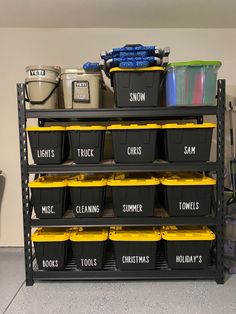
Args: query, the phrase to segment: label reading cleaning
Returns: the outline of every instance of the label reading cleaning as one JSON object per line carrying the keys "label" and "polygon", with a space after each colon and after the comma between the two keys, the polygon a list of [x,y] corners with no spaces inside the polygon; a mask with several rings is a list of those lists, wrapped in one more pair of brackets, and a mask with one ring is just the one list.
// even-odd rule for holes
{"label": "label reading cleaning", "polygon": [[127,155],[142,155],[142,147],[140,146],[138,147],[127,147]]}
{"label": "label reading cleaning", "polygon": [[60,265],[58,265],[58,260],[44,260],[42,261],[42,265],[43,267],[52,268],[56,268]]}
{"label": "label reading cleaning", "polygon": [[149,264],[150,262],[150,257],[148,256],[122,256],[122,263],[125,264]]}
{"label": "label reading cleaning", "polygon": [[100,211],[100,206],[98,205],[77,205],[75,209],[76,213],[80,214],[95,213],[99,213]]}
{"label": "label reading cleaning", "polygon": [[55,151],[53,150],[48,150],[50,149],[46,150],[42,149],[37,149],[37,157],[40,158],[54,158],[55,156]]}
{"label": "label reading cleaning", "polygon": [[143,207],[142,204],[123,204],[122,207],[124,214],[125,212],[130,213],[138,213],[143,211],[142,208]]}
{"label": "label reading cleaning", "polygon": [[81,266],[84,267],[96,267],[97,265],[97,259],[95,258],[93,259],[89,258],[87,259],[81,259]]}
{"label": "label reading cleaning", "polygon": [[30,70],[30,76],[45,76],[45,70]]}
{"label": "label reading cleaning", "polygon": [[134,93],[130,93],[130,102],[145,102],[145,92],[132,92]]}
{"label": "label reading cleaning", "polygon": [[87,158],[94,157],[94,149],[87,148],[89,149],[77,149],[78,157]]}
{"label": "label reading cleaning", "polygon": [[179,210],[189,210],[193,211],[198,210],[200,209],[200,205],[199,202],[179,202]]}
{"label": "label reading cleaning", "polygon": [[195,155],[196,153],[196,147],[194,146],[184,146],[184,154],[187,155]]}
{"label": "label reading cleaning", "polygon": [[42,206],[42,214],[55,214],[54,207],[55,206],[45,205],[47,206]]}
{"label": "label reading cleaning", "polygon": [[201,264],[202,262],[202,256],[200,255],[198,256],[197,254],[196,256],[192,255],[176,255],[176,263],[180,263],[184,264],[182,263],[191,264],[198,264],[196,263]]}

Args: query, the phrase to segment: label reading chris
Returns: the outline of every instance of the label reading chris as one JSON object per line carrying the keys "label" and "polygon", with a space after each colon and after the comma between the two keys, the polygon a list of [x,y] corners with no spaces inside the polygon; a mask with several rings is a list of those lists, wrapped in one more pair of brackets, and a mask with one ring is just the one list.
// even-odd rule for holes
{"label": "label reading chris", "polygon": [[127,147],[127,155],[132,156],[138,155],[138,156],[142,155],[142,147],[140,146],[136,147]]}
{"label": "label reading chris", "polygon": [[47,150],[41,149],[37,149],[37,158],[54,158],[55,156],[55,151],[53,150]]}
{"label": "label reading chris", "polygon": [[45,76],[45,70],[30,70],[30,76]]}
{"label": "label reading chris", "polygon": [[148,256],[124,256],[123,254],[122,259],[122,263],[125,264],[149,264],[150,262],[150,256],[146,255]]}
{"label": "label reading chris", "polygon": [[130,92],[130,97],[129,101],[132,102],[145,102],[145,92],[132,92],[131,94]]}
{"label": "label reading chris", "polygon": [[176,255],[176,263],[187,264],[201,264],[203,261],[202,255]]}
{"label": "label reading chris", "polygon": [[87,81],[77,81],[73,82],[73,101],[78,102],[86,102],[86,103],[90,102],[90,97],[89,82]]}

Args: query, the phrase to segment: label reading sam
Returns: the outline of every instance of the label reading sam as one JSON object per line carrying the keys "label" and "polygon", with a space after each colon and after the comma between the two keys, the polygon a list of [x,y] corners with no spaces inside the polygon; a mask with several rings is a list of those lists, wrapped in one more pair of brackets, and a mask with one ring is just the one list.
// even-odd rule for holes
{"label": "label reading sam", "polygon": [[184,154],[187,155],[195,155],[196,153],[196,147],[194,146],[184,146]]}
{"label": "label reading sam", "polygon": [[90,101],[90,93],[89,82],[87,81],[74,81],[73,84],[73,101],[76,102],[89,103]]}

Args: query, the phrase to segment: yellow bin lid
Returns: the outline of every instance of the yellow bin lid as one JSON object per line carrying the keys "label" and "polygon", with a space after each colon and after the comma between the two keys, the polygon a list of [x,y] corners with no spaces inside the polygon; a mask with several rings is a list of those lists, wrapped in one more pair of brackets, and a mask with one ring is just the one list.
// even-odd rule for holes
{"label": "yellow bin lid", "polygon": [[108,238],[108,229],[102,228],[75,228],[70,234],[70,240],[73,242],[93,242],[106,241]]}
{"label": "yellow bin lid", "polygon": [[66,177],[56,176],[42,176],[35,180],[28,183],[28,186],[31,188],[58,188],[65,187],[67,186],[67,182]]}
{"label": "yellow bin lid", "polygon": [[66,127],[66,130],[69,131],[95,131],[106,130],[106,126],[92,125],[94,126],[81,126],[77,125],[75,126],[70,126]]}
{"label": "yellow bin lid", "polygon": [[60,242],[69,240],[70,234],[70,232],[65,228],[38,228],[33,234],[31,237],[32,241],[35,242]]}
{"label": "yellow bin lid", "polygon": [[146,174],[139,174],[141,175],[135,174],[130,174],[126,173],[128,174],[120,174],[112,176],[107,182],[107,185],[110,186],[144,186],[156,185],[160,184],[160,183],[159,179],[150,175]]}
{"label": "yellow bin lid", "polygon": [[201,124],[191,123],[180,124],[174,123],[169,123],[171,124],[166,124],[162,125],[162,129],[191,129],[210,128],[215,128],[216,126],[216,124],[212,123],[205,123]]}
{"label": "yellow bin lid", "polygon": [[104,178],[104,177],[97,175],[79,175],[68,179],[67,183],[69,187],[99,187],[106,186],[107,184],[107,179]]}
{"label": "yellow bin lid", "polygon": [[163,232],[162,233],[162,237],[164,240],[171,241],[211,241],[215,239],[215,235],[209,228],[204,226],[204,227],[189,226],[181,227],[169,226],[171,227],[165,227]]}
{"label": "yellow bin lid", "polygon": [[152,67],[136,68],[125,68],[115,67],[111,69],[110,68],[110,73],[115,72],[133,72],[140,71],[138,72],[151,71],[164,71],[165,69],[164,67],[154,66]]}
{"label": "yellow bin lid", "polygon": [[162,185],[173,186],[188,186],[197,185],[195,186],[204,185],[214,185],[216,184],[216,180],[210,177],[202,175],[203,174],[197,173],[171,173],[169,174],[165,174],[160,180],[160,181]]}
{"label": "yellow bin lid", "polygon": [[124,125],[118,124],[112,124],[114,125],[107,126],[107,130],[133,130],[150,129],[160,129],[161,127],[160,125],[156,124],[143,124],[145,125],[139,124],[131,124],[127,125],[123,124]]}
{"label": "yellow bin lid", "polygon": [[58,126],[51,126],[43,127],[35,126],[31,126],[33,127],[28,127],[27,126],[26,131],[37,131],[41,132],[50,131],[65,131],[66,129],[66,127]]}
{"label": "yellow bin lid", "polygon": [[128,241],[132,242],[137,241],[143,242],[154,241],[160,241],[161,239],[161,235],[160,231],[156,228],[145,228],[141,229],[123,228],[122,229],[116,228],[112,228],[114,229],[110,229],[109,235],[109,239],[113,241]]}

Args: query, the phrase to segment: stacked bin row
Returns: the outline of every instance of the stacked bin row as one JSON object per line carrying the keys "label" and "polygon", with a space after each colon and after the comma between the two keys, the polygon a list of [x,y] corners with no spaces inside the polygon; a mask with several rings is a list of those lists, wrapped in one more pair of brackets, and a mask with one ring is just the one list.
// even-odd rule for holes
{"label": "stacked bin row", "polygon": [[61,270],[65,269],[71,244],[77,268],[81,270],[97,270],[102,269],[105,261],[109,242],[114,246],[114,250],[117,270],[148,270],[156,268],[156,258],[161,250],[161,242],[164,240],[168,266],[172,269],[206,269],[210,262],[210,253],[213,246],[213,242],[215,235],[208,227],[163,227],[159,229],[153,227],[136,229],[130,228],[112,227],[110,230],[102,228],[74,228],[70,229],[38,228],[32,236],[35,248],[37,261],[39,269],[44,270]]}
{"label": "stacked bin row", "polygon": [[83,164],[87,163],[92,164],[100,163],[103,158],[105,131],[107,130],[111,132],[112,136],[114,161],[117,163],[151,163],[160,157],[170,162],[177,162],[208,161],[210,157],[211,143],[212,135],[215,124],[211,123],[195,124],[191,123],[181,124],[163,124],[162,125],[154,124],[134,124],[124,125],[115,124],[108,126],[78,126],[80,125],[65,127],[58,126],[38,127],[27,127],[33,157],[35,164],[59,164],[68,159],[70,149],[73,161],[78,164]]}
{"label": "stacked bin row", "polygon": [[106,195],[106,186],[111,187],[114,214],[118,217],[153,217],[155,208],[158,200],[163,205],[170,217],[187,216],[206,216],[210,214],[214,203],[214,186],[216,182],[213,178],[197,173],[167,173],[156,177],[150,174],[115,174],[110,177],[90,175],[80,175],[72,177],[48,176],[43,176],[29,183],[32,195],[32,202],[37,218],[61,218],[70,206],[76,217],[100,217],[104,210]]}

